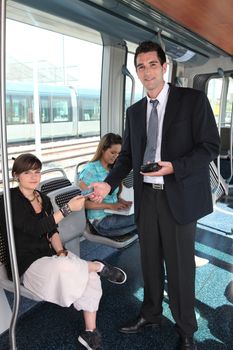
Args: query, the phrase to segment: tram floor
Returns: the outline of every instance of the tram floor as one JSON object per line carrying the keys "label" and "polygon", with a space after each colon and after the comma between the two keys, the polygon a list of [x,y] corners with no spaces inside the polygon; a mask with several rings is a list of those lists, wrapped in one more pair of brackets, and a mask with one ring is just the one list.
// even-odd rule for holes
{"label": "tram floor", "polygon": [[[113,285],[103,280],[103,294],[98,315],[98,328],[103,333],[104,350],[141,350],[148,349],[171,350],[176,349],[177,337],[174,328],[174,323],[170,311],[167,297],[164,298],[163,309],[163,327],[159,330],[152,330],[148,329],[137,335],[125,335],[118,332],[117,328],[139,313],[141,303],[143,295],[143,283],[141,273],[139,250],[139,243],[137,242],[126,249],[119,251],[115,249],[98,245],[84,240],[81,244],[81,257],[86,259],[97,258],[104,259],[113,264],[121,267],[127,271],[128,277],[127,282],[121,286]],[[229,350],[233,348],[232,330],[233,326],[233,288],[232,273],[233,269],[232,252],[232,237],[223,234],[214,229],[204,229],[198,224],[196,242],[196,255],[209,259],[209,264],[196,269],[196,311],[199,329],[195,335],[198,343],[198,350]],[[77,312],[73,307],[63,308],[50,303],[40,302],[21,314],[18,320],[16,330],[17,350],[49,350],[53,349],[60,350],[68,350],[83,349],[77,340],[78,336],[83,329],[84,324],[81,312]],[[0,337],[0,350],[5,350],[9,349],[8,331]],[[25,304],[24,299],[21,304]]]}

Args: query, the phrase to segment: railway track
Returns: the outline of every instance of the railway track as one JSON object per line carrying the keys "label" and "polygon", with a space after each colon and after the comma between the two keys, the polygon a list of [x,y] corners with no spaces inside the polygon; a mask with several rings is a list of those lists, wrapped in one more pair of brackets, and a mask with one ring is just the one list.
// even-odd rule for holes
{"label": "railway track", "polygon": [[[46,154],[47,152],[51,153],[56,152],[63,149],[67,149],[67,147],[71,147],[72,148],[77,147],[84,148],[82,147],[87,147],[89,145],[94,145],[98,144],[99,138],[100,137],[88,137],[90,138],[73,139],[58,141],[53,141],[41,144],[41,148],[42,154]],[[35,144],[29,144],[27,145],[10,145],[8,148],[8,155],[11,156],[17,155],[23,152],[35,152]]]}
{"label": "railway track", "polygon": [[[75,175],[75,169],[77,165],[81,162],[90,160],[95,151],[99,141],[99,138],[95,137],[94,138],[71,140],[53,142],[45,144],[42,144],[41,155],[41,159],[43,163],[43,169],[58,168],[64,169],[68,177],[72,182]],[[16,158],[19,154],[28,152],[29,153],[35,153],[35,145],[24,145],[22,146],[14,146],[8,148],[9,170],[11,172],[13,161],[12,157]],[[2,182],[2,165],[0,165],[0,185]]]}

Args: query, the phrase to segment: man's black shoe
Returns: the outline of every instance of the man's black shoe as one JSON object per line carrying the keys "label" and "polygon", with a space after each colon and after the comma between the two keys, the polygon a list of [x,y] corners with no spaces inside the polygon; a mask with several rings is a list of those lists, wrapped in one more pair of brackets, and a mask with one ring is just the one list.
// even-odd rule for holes
{"label": "man's black shoe", "polygon": [[123,333],[128,334],[132,334],[137,333],[142,331],[147,327],[156,328],[160,326],[160,323],[153,323],[146,320],[140,315],[139,316],[136,320],[134,320],[128,323],[124,326],[119,329],[120,332]]}
{"label": "man's black shoe", "polygon": [[180,336],[179,340],[179,344],[177,349],[180,350],[197,350],[197,346],[195,342],[193,337],[184,336]]}

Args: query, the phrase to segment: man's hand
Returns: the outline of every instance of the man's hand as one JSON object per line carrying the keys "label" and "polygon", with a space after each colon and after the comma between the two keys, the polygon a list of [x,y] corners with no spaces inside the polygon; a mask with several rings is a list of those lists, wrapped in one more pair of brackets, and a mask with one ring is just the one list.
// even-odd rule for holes
{"label": "man's hand", "polygon": [[89,197],[89,199],[97,203],[101,203],[103,200],[109,193],[111,189],[110,185],[108,183],[104,182],[95,182],[97,183],[93,183],[89,186],[88,186],[89,188],[92,187],[94,188],[94,193],[92,193]]}
{"label": "man's hand", "polygon": [[161,161],[160,162],[159,160],[158,165],[162,167],[159,171],[154,172],[144,173],[140,172],[142,175],[147,176],[163,176],[168,175],[174,173],[174,171],[173,166],[171,162]]}

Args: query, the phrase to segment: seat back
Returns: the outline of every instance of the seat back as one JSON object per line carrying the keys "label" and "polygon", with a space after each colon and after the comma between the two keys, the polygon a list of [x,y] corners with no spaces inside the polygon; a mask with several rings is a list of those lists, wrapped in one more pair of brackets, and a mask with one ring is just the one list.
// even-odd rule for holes
{"label": "seat back", "polygon": [[81,162],[76,165],[74,177],[74,184],[77,186],[79,186],[79,176],[80,172],[84,166],[84,165],[88,163],[88,161],[83,161]]}
{"label": "seat back", "polygon": [[220,178],[219,180],[217,168],[214,162],[212,161],[209,166],[210,176],[210,182],[211,186],[213,203],[215,204],[217,200],[221,198],[224,194],[228,195],[228,188],[225,181],[220,174]]}
{"label": "seat back", "polygon": [[[67,249],[79,256],[80,252],[80,239],[82,235],[86,225],[85,209],[81,210],[76,212],[73,212],[67,217],[59,223],[58,228],[61,238]],[[80,189],[76,186],[72,185],[70,186],[61,188],[54,191],[47,193],[50,198],[55,212],[58,210],[72,198],[77,195],[81,193]]]}
{"label": "seat back", "polygon": [[127,188],[133,188],[133,170],[131,170],[129,174],[127,176],[122,182],[123,185]]}
{"label": "seat back", "polygon": [[122,182],[122,190],[120,196],[122,198],[125,200],[129,201],[134,202],[134,198],[133,181],[133,170],[131,170],[131,171],[127,176]]}
{"label": "seat back", "polygon": [[[9,328],[10,322],[11,322],[12,312],[5,293],[4,289],[9,289],[5,287],[8,282],[10,284],[9,288],[13,287],[13,282],[11,282],[8,278],[6,269],[7,257],[7,249],[6,244],[3,233],[3,226],[1,223],[0,228],[0,307],[1,311],[0,318],[0,334],[2,333]],[[2,217],[1,220],[3,219]]]}
{"label": "seat back", "polygon": [[[7,272],[6,268],[7,260],[7,247],[3,233],[2,229],[3,227],[3,225],[1,225],[0,232],[0,286],[1,286],[4,280],[8,280]],[[1,220],[3,219],[2,217]]]}
{"label": "seat back", "polygon": [[[54,173],[60,171],[63,176],[61,177],[55,177],[46,179],[40,182],[38,188],[41,192],[46,194],[50,197],[54,210],[54,211],[58,210],[73,197],[77,195],[81,192],[79,188],[71,184],[65,173],[63,169],[57,168],[54,168],[43,171],[42,175]],[[80,254],[80,237],[84,229],[86,222],[84,211],[74,212],[67,218],[59,223],[59,232],[62,240],[67,249],[78,255]]]}
{"label": "seat back", "polygon": [[[71,184],[70,180],[67,177],[63,169],[61,168],[50,168],[52,169],[43,170],[41,174],[43,178],[46,176],[48,177],[41,181],[37,188],[39,190],[45,194],[51,192],[60,188],[70,186]],[[51,174],[55,175],[53,174],[55,173],[60,173],[63,175],[61,176],[51,177]]]}
{"label": "seat back", "polygon": [[63,187],[71,186],[72,185],[69,179],[62,177],[56,177],[58,178],[53,178],[48,180],[44,180],[38,185],[37,189],[44,193],[44,194],[48,194],[48,193]]}
{"label": "seat back", "polygon": [[229,127],[221,127],[220,135],[221,139],[220,154],[221,158],[225,158],[229,157],[230,153],[230,142],[231,128]]}
{"label": "seat back", "polygon": [[[7,261],[7,248],[5,240],[3,233],[3,231],[5,224],[2,222],[0,226],[0,263],[4,265],[6,265]],[[1,218],[1,221],[3,221],[3,218]],[[1,197],[3,196],[1,195],[0,195]]]}

